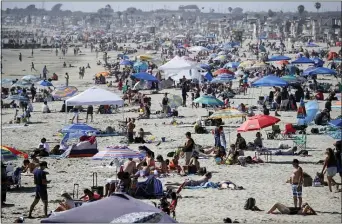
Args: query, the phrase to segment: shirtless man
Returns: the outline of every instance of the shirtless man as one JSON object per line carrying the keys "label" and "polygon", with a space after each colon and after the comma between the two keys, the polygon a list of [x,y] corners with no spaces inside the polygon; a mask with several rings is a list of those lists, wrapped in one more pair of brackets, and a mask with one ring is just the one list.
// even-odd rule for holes
{"label": "shirtless man", "polygon": [[133,173],[137,170],[136,163],[132,158],[128,158],[128,161],[125,162],[123,166],[123,172],[128,172],[130,175],[135,174]]}
{"label": "shirtless man", "polygon": [[297,198],[299,202],[299,209],[302,205],[302,193],[303,175],[303,170],[299,165],[299,161],[296,159],[294,159],[292,163],[294,168],[293,173],[290,179],[290,182],[292,186],[293,197],[294,203],[294,205],[297,209]]}
{"label": "shirtless man", "polygon": [[22,173],[27,173],[25,172],[29,173],[28,172],[32,174],[35,169],[35,168],[39,167],[39,164],[33,163],[35,162],[30,162],[30,160],[26,159],[23,162],[23,168]]}

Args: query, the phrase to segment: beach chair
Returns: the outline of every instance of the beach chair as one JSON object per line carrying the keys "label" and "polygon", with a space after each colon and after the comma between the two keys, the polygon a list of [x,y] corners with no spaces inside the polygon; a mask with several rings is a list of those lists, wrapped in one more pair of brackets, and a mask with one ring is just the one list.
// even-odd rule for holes
{"label": "beach chair", "polygon": [[134,195],[136,197],[149,198],[147,199],[153,198],[154,194],[154,183],[155,177],[151,176],[146,180],[146,181],[141,183],[137,183],[136,191]]}
{"label": "beach chair", "polygon": [[282,137],[280,127],[279,125],[272,125],[272,130],[268,132],[266,132],[267,134],[267,139],[279,139],[277,138]]}
{"label": "beach chair", "polygon": [[293,146],[296,146],[298,151],[302,150],[306,150],[307,136],[308,135],[304,134],[300,136],[296,136],[293,140]]}
{"label": "beach chair", "polygon": [[285,125],[285,129],[283,133],[282,134],[284,139],[288,138],[292,138],[292,134],[293,136],[296,132],[296,128],[295,130],[293,126],[291,123],[289,123]]}

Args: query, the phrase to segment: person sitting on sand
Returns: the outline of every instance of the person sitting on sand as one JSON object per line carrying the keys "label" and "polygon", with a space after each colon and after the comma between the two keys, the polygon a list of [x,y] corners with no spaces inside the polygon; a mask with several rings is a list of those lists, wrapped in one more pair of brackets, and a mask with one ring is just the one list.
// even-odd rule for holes
{"label": "person sitting on sand", "polygon": [[144,128],[140,128],[137,134],[139,135],[136,137],[135,136],[134,142],[137,143],[143,143],[144,145],[145,141],[144,138],[145,133],[143,129]]}
{"label": "person sitting on sand", "polygon": [[133,173],[137,170],[136,163],[132,158],[128,158],[128,160],[124,163],[123,168],[123,172],[128,172],[130,175],[135,174]]}
{"label": "person sitting on sand", "polygon": [[230,157],[229,155],[226,161],[226,164],[229,165],[234,165],[239,163],[238,156],[239,158],[239,152],[237,151],[235,152],[233,153],[235,154],[230,154]]}
{"label": "person sitting on sand", "polygon": [[75,203],[71,196],[70,195],[70,194],[65,191],[62,191],[61,194],[62,199],[63,197],[63,201],[59,203],[59,205],[55,211],[53,212],[59,212],[69,210],[73,208],[75,208]]}
{"label": "person sitting on sand", "polygon": [[288,207],[280,203],[277,203],[272,206],[272,208],[266,213],[269,214],[274,214],[274,211],[277,210],[282,214],[293,215],[317,215],[315,211],[307,204],[309,203],[305,203],[300,207]]}
{"label": "person sitting on sand", "polygon": [[189,174],[193,174],[197,173],[200,169],[200,164],[198,160],[198,156],[197,155],[193,155],[191,159],[190,160],[188,167],[188,172]]}
{"label": "person sitting on sand", "polygon": [[22,171],[22,173],[28,173],[28,172],[32,174],[33,174],[34,170],[38,167],[39,167],[39,160],[38,163],[33,162],[31,163],[29,159],[25,159],[23,162]]}
{"label": "person sitting on sand", "polygon": [[138,178],[139,177],[145,177],[149,176],[150,172],[150,168],[148,166],[146,161],[143,161],[142,163],[138,165],[139,169],[140,170],[136,172],[138,173],[135,173],[134,177]]}
{"label": "person sitting on sand", "polygon": [[49,144],[46,142],[46,138],[43,138],[42,137],[41,142],[38,146],[38,150],[37,148],[34,152],[34,155],[37,156],[45,157],[49,156],[50,150]]}
{"label": "person sitting on sand", "polygon": [[152,158],[152,153],[148,151],[146,152],[146,156],[144,160],[146,161],[148,167],[150,168],[154,168],[155,166],[155,161],[153,157]]}
{"label": "person sitting on sand", "polygon": [[179,164],[179,155],[177,154],[175,154],[171,160],[170,159],[169,166],[168,164],[170,170],[177,170],[178,174],[179,173],[182,171],[182,167]]}
{"label": "person sitting on sand", "polygon": [[115,191],[117,192],[121,192],[128,193],[130,189],[131,183],[130,174],[127,172],[120,172],[117,174],[119,181],[117,185]]}
{"label": "person sitting on sand", "polygon": [[246,149],[247,146],[246,141],[241,135],[239,132],[237,135],[236,143],[235,144],[238,150],[239,149]]}
{"label": "person sitting on sand", "polygon": [[261,139],[262,136],[260,132],[257,132],[256,135],[256,139],[254,141],[254,146],[257,147],[262,148],[263,146],[262,137]]}
{"label": "person sitting on sand", "polygon": [[42,108],[42,113],[51,113],[51,112],[47,104],[47,100],[46,102],[45,100]]}
{"label": "person sitting on sand", "polygon": [[91,69],[89,68],[91,68],[89,62],[86,67],[87,68]]}
{"label": "person sitting on sand", "polygon": [[82,198],[79,198],[85,202],[92,202],[97,200],[100,199],[101,196],[97,193],[96,192],[92,192],[92,191],[88,189],[84,189],[84,196],[80,197]]}
{"label": "person sitting on sand", "polygon": [[155,169],[159,172],[157,173],[166,174],[168,171],[167,165],[166,163],[161,155],[158,155],[156,158]]}

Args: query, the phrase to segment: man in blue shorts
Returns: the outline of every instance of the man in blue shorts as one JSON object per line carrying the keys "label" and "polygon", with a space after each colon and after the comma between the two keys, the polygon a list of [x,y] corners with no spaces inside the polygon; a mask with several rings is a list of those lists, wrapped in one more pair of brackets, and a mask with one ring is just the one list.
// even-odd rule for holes
{"label": "man in blue shorts", "polygon": [[[292,192],[293,194],[294,205],[297,209],[298,206],[300,208],[302,205],[302,186],[304,178],[303,177],[303,170],[299,165],[299,161],[296,159],[294,159],[292,163],[294,169],[292,174],[291,177]],[[297,202],[298,199],[298,204]]]}
{"label": "man in blue shorts", "polygon": [[34,177],[34,182],[36,186],[36,193],[35,198],[31,206],[30,207],[29,215],[28,218],[33,218],[32,216],[32,212],[37,204],[38,204],[39,200],[43,200],[42,201],[44,205],[44,214],[46,218],[48,216],[47,212],[48,208],[48,199],[47,186],[48,182],[46,178],[46,172],[43,170],[47,168],[47,162],[43,161],[39,163],[40,167],[40,168],[35,169],[34,173],[33,171]]}

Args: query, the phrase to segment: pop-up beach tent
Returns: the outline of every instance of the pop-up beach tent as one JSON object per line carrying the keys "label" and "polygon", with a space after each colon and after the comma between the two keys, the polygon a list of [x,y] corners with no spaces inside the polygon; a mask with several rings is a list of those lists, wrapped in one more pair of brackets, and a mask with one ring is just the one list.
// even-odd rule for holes
{"label": "pop-up beach tent", "polygon": [[100,88],[94,87],[92,87],[73,97],[66,100],[66,109],[68,105],[69,106],[73,106],[90,105],[112,105],[123,106],[124,102],[119,96],[112,92]]}

